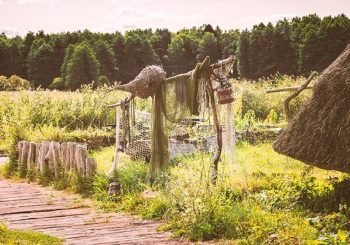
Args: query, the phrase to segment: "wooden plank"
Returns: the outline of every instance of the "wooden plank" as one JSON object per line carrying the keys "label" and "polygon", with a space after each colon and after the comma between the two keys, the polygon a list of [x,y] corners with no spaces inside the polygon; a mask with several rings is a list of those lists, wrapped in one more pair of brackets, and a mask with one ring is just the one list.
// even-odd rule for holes
{"label": "wooden plank", "polygon": [[159,224],[151,221],[143,221],[131,216],[113,213],[99,213],[87,206],[88,202],[82,200],[76,195],[68,195],[61,192],[47,189],[37,185],[33,185],[25,183],[19,183],[0,180],[0,221],[4,221],[10,228],[37,231],[56,236],[65,239],[65,244],[168,244],[178,244],[182,242],[171,238],[170,233],[159,233],[156,229]]}

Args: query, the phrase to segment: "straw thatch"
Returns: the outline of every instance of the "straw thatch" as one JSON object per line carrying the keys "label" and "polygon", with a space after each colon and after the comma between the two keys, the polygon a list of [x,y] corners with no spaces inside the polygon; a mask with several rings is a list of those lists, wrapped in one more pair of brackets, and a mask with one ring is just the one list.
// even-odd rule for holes
{"label": "straw thatch", "polygon": [[309,101],[299,113],[280,134],[273,146],[276,151],[302,161],[308,164],[327,169],[337,170],[350,173],[350,44],[341,54],[321,75],[318,82],[313,89],[313,95]]}
{"label": "straw thatch", "polygon": [[116,87],[120,90],[126,91],[131,93],[132,95],[137,96],[144,99],[155,94],[155,92],[161,85],[165,81],[166,77],[166,73],[165,72],[161,67],[152,65],[154,66],[149,66],[143,69],[135,78],[135,79],[126,84]]}

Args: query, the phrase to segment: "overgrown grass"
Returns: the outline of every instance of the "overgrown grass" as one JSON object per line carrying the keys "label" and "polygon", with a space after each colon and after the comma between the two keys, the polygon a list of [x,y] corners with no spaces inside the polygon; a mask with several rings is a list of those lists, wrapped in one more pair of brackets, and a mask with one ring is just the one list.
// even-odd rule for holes
{"label": "overgrown grass", "polygon": [[[209,175],[210,155],[205,153],[201,153],[177,159],[166,174],[159,179],[155,185],[150,186],[147,180],[147,164],[140,162],[128,162],[119,168],[115,176],[109,178],[102,174],[96,179],[93,192],[101,207],[107,210],[126,211],[138,214],[144,218],[159,219],[166,223],[160,229],[171,230],[177,235],[186,237],[194,241],[198,241],[211,239],[230,240],[235,243],[244,244],[346,244],[349,233],[348,219],[350,199],[348,195],[350,189],[349,178],[336,172],[307,167],[303,164],[274,152],[270,144],[250,145],[246,143],[237,145],[237,161],[235,165],[231,166],[224,162],[220,164],[219,175],[219,180],[216,186],[211,184]],[[112,180],[123,184],[122,194],[112,197],[106,195],[108,184]]]}
{"label": "overgrown grass", "polygon": [[48,245],[58,245],[63,243],[63,241],[57,238],[50,236],[34,232],[22,231],[16,230],[12,230],[8,229],[5,225],[0,224],[0,244],[22,245],[27,244]]}

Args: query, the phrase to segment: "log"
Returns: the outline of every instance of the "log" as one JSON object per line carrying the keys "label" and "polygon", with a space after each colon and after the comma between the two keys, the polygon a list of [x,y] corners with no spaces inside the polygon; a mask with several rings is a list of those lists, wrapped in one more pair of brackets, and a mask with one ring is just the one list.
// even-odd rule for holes
{"label": "log", "polygon": [[55,175],[55,177],[59,177],[60,169],[61,165],[60,156],[61,155],[60,150],[60,143],[52,141],[50,144],[49,150],[46,155],[45,158],[46,162],[47,160],[49,164],[49,169],[54,171]]}
{"label": "log", "polygon": [[91,176],[96,172],[97,168],[97,162],[95,158],[88,158],[86,159],[85,170],[86,168],[85,175],[86,177],[90,177]]}
{"label": "log", "polygon": [[75,152],[75,158],[76,168],[79,173],[80,174],[84,176],[85,176],[86,171],[85,167],[86,161],[88,155],[87,146],[85,145],[77,145]]}
{"label": "log", "polygon": [[75,157],[75,152],[77,144],[73,142],[68,142],[67,145],[67,156],[66,154],[67,168],[69,163],[69,170],[74,171],[72,170],[76,170]]}
{"label": "log", "polygon": [[34,167],[35,166],[36,158],[36,143],[32,142],[30,142],[29,145],[29,149],[27,161],[27,169],[30,169]]}
{"label": "log", "polygon": [[60,161],[62,165],[63,168],[65,169],[69,169],[69,163],[67,157],[68,156],[67,153],[67,143],[63,143],[61,144],[60,157]]}
{"label": "log", "polygon": [[21,150],[21,154],[19,163],[19,167],[22,169],[26,169],[27,167],[28,156],[30,143],[26,141],[23,141],[22,144]]}
{"label": "log", "polygon": [[18,154],[18,161],[21,162],[22,162],[22,154],[23,142],[25,141],[19,141],[18,144],[17,148]]}
{"label": "log", "polygon": [[41,143],[37,143],[36,146],[36,151],[35,164],[37,169],[40,169],[40,163],[39,159],[40,159]]}
{"label": "log", "polygon": [[50,142],[49,142],[46,141],[41,143],[41,147],[39,155],[39,167],[40,171],[42,174],[48,171],[49,169],[49,164],[47,160],[45,159],[46,155],[48,152],[50,148]]}

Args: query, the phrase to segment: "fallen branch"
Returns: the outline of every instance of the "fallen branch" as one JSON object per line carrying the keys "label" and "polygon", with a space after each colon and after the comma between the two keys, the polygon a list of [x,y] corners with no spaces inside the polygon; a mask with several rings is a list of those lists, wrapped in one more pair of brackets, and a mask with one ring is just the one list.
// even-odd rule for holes
{"label": "fallen branch", "polygon": [[309,84],[312,80],[317,74],[316,72],[313,72],[304,84],[301,86],[289,96],[285,99],[284,104],[284,114],[285,114],[288,121],[290,121],[292,118],[291,114],[290,116],[289,104],[292,99],[296,97],[305,89],[306,89]]}

